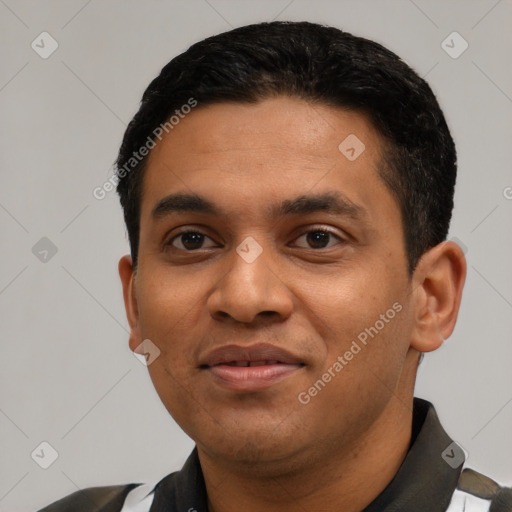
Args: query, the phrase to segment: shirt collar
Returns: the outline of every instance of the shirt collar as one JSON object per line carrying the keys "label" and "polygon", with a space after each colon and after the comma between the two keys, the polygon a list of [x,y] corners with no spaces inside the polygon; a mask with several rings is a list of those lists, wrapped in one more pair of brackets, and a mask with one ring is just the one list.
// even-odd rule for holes
{"label": "shirt collar", "polygon": [[437,512],[441,510],[446,510],[457,485],[464,461],[464,455],[462,449],[452,441],[441,425],[436,412],[432,404],[419,398],[414,398],[412,436],[409,450],[396,475],[388,485],[374,501],[365,508],[363,512],[387,512],[393,510],[399,510],[403,512]]}
{"label": "shirt collar", "polygon": [[[454,444],[441,425],[433,405],[425,400],[414,398],[412,436],[409,450],[396,475],[388,485],[363,512],[389,512],[399,510],[403,512],[436,512],[447,509],[457,484],[464,460],[463,451]],[[207,512],[207,498],[204,480],[196,447],[187,460],[181,471],[168,475],[156,485],[154,501],[149,512],[160,512],[178,510],[183,511],[194,510],[198,512]]]}

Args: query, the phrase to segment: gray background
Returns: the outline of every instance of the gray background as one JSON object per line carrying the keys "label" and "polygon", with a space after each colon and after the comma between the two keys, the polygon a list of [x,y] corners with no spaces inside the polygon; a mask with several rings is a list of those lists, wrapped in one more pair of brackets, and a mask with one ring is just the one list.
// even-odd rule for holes
{"label": "gray background", "polygon": [[[168,415],[154,391],[145,367],[131,354],[116,261],[129,250],[116,192],[98,202],[91,192],[109,176],[125,126],[135,112],[144,89],[165,63],[196,40],[241,25],[264,20],[307,20],[331,24],[385,44],[426,77],[439,98],[459,148],[459,178],[451,234],[467,248],[468,278],[456,332],[438,352],[427,355],[420,369],[416,395],[433,400],[446,430],[469,452],[468,464],[508,485],[512,484],[512,229],[512,172],[512,106],[511,37],[512,5],[510,1],[277,1],[42,1],[0,0],[0,52],[1,157],[0,220],[3,259],[0,268],[0,306],[2,313],[0,413],[0,509],[13,512],[34,509],[77,489],[92,485],[155,480],[181,466],[193,445]],[[42,59],[30,46],[42,31],[48,31],[60,46],[48,59]],[[30,456],[43,440],[58,452],[58,459],[45,471]],[[470,44],[461,56],[453,60],[440,45],[455,30]],[[43,262],[31,250],[43,236],[51,240],[58,252]],[[41,460],[50,453],[38,451]]]}

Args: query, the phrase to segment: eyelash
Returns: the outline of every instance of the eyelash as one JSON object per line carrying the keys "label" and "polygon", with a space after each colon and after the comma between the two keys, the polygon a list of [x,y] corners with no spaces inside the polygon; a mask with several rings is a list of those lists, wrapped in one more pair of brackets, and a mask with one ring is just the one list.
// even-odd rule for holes
{"label": "eyelash", "polygon": [[[166,249],[169,247],[171,247],[176,250],[188,252],[190,253],[199,251],[203,248],[189,250],[173,247],[173,242],[181,236],[188,234],[198,234],[211,239],[208,235],[198,230],[187,230],[179,233],[175,235],[164,244],[163,248]],[[319,227],[307,230],[293,240],[296,240],[301,237],[310,233],[321,232],[326,233],[331,236],[337,238],[341,242],[345,242],[346,240],[331,230],[323,227]],[[308,248],[317,251],[324,249],[328,249],[331,247],[323,247],[319,249],[310,247]]]}

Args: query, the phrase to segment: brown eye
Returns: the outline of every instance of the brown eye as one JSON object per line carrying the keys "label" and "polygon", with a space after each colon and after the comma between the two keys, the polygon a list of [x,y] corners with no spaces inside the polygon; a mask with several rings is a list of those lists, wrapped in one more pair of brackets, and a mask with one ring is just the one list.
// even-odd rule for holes
{"label": "brown eye", "polygon": [[322,248],[326,247],[329,242],[330,238],[330,233],[323,231],[312,231],[307,234],[306,239],[311,246],[315,248]]}
{"label": "brown eye", "polygon": [[211,239],[202,233],[193,231],[189,231],[178,234],[174,237],[166,244],[167,246],[172,245],[174,248],[189,251],[205,248],[203,245],[206,239],[211,240]]}
{"label": "brown eye", "polygon": [[326,248],[333,245],[332,240],[335,239],[334,242],[341,241],[343,240],[340,237],[330,231],[325,230],[321,229],[315,229],[317,230],[312,230],[305,233],[295,240],[298,241],[304,238],[307,245],[306,248],[321,249]]}

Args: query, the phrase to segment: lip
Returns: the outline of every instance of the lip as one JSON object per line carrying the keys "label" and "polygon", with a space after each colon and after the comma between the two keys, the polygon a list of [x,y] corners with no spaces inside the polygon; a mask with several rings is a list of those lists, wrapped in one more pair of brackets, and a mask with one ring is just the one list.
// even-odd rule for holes
{"label": "lip", "polygon": [[259,344],[245,347],[234,345],[229,345],[213,350],[201,362],[200,367],[213,376],[217,382],[226,387],[240,391],[256,391],[265,389],[285,379],[306,365],[301,360],[286,350],[267,344]]}

